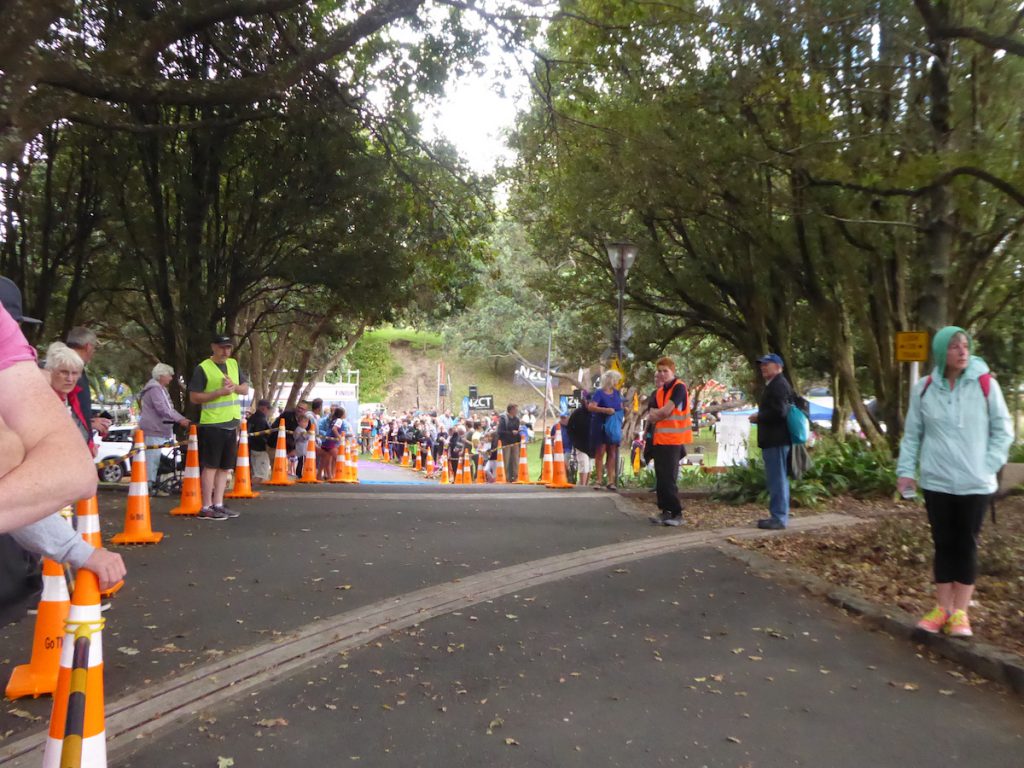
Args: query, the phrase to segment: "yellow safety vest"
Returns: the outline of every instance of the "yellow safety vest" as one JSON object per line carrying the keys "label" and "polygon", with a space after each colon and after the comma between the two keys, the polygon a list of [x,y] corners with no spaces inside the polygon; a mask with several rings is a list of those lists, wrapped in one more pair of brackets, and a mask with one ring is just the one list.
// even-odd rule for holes
{"label": "yellow safety vest", "polygon": [[[200,425],[207,425],[222,424],[241,419],[241,411],[240,400],[236,394],[231,393],[201,404],[201,412]],[[206,374],[206,385],[205,392],[212,392],[222,388],[225,375],[213,360],[209,358],[201,362],[200,366]],[[226,363],[228,376],[237,384],[239,383],[239,371],[237,359],[227,358]]]}

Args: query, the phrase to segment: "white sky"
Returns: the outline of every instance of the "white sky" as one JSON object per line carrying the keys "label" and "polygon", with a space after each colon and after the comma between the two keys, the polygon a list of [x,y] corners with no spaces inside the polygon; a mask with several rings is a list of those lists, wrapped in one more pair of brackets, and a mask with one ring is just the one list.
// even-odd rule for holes
{"label": "white sky", "polygon": [[431,113],[424,115],[425,134],[429,138],[444,136],[452,143],[474,171],[483,174],[492,172],[498,163],[512,161],[513,154],[506,145],[504,133],[513,127],[518,105],[526,106],[528,84],[524,75],[516,69],[509,78],[502,71],[500,58],[491,55],[486,61],[486,70],[480,74],[472,73],[448,84],[446,95]]}

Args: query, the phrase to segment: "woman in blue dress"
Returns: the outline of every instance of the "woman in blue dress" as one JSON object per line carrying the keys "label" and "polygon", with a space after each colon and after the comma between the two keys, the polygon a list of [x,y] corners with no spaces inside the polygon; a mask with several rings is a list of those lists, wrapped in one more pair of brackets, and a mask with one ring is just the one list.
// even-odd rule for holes
{"label": "woman in blue dress", "polygon": [[616,486],[619,449],[619,443],[608,438],[605,431],[605,423],[614,413],[623,411],[621,394],[615,386],[623,377],[618,371],[608,370],[601,377],[602,388],[594,392],[587,407],[591,414],[590,439],[594,460],[594,487],[602,487],[602,459],[605,460],[606,487],[610,490],[617,490]]}

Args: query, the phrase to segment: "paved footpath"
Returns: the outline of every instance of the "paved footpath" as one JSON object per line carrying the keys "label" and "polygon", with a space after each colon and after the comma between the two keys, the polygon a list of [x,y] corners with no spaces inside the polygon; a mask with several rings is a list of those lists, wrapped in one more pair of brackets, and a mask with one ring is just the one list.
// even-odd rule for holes
{"label": "paved footpath", "polygon": [[[727,535],[758,535],[753,530],[702,532],[653,528],[611,494],[539,489],[374,485],[295,487],[244,504],[240,520],[216,523],[168,518],[162,502],[154,507],[156,526],[169,534],[160,546],[128,551],[131,580],[106,617],[107,716],[113,766],[215,766],[223,756],[238,766],[272,766],[314,759],[322,765],[661,765],[782,766],[926,765],[939,758],[971,765],[1020,767],[1024,746],[1024,712],[1017,700],[969,682],[953,667],[918,656],[910,645],[867,630],[818,599],[750,575],[742,565],[711,548]],[[8,706],[0,716],[0,765],[38,765],[38,734],[49,708],[41,699]],[[28,643],[30,620],[2,629],[3,656]],[[412,476],[406,470],[366,468],[361,476],[382,483]],[[823,517],[800,520],[802,526],[844,521]],[[115,509],[124,498],[104,496],[103,507]]]}

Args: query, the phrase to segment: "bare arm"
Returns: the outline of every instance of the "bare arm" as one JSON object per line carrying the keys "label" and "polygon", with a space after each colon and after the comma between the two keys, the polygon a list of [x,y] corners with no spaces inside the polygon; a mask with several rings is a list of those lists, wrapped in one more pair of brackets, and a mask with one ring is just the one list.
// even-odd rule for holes
{"label": "bare arm", "polygon": [[0,479],[0,496],[5,502],[0,508],[0,532],[7,532],[45,517],[61,507],[96,494],[97,474],[88,448],[44,376],[33,362],[20,362],[0,371],[0,418],[20,439],[25,452],[23,461]]}

